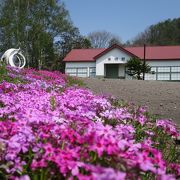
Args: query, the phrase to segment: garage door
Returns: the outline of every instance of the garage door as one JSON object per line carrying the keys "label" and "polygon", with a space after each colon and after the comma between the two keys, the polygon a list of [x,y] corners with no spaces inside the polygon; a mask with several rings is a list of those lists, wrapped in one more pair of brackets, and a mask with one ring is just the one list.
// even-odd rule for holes
{"label": "garage door", "polygon": [[118,64],[109,64],[105,65],[106,67],[105,66],[106,72],[106,78],[118,78],[118,68],[119,68]]}

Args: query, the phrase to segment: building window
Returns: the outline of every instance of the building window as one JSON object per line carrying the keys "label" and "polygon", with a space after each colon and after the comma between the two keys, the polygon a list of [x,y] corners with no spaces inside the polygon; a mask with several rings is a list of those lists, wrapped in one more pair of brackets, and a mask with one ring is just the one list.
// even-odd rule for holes
{"label": "building window", "polygon": [[158,76],[157,80],[170,80],[170,74],[168,73],[160,73],[162,74],[158,74]]}
{"label": "building window", "polygon": [[66,68],[66,73],[69,74],[76,74],[76,68]]}
{"label": "building window", "polygon": [[118,60],[118,57],[113,58],[116,60]]}
{"label": "building window", "polygon": [[155,67],[151,67],[151,72],[155,72],[156,73],[157,68]]}
{"label": "building window", "polygon": [[77,76],[80,77],[87,77],[87,68],[77,68]]}
{"label": "building window", "polygon": [[112,60],[110,59],[112,58],[108,58],[108,61]]}
{"label": "building window", "polygon": [[166,72],[170,72],[170,67],[158,67],[158,72],[164,72],[162,73]]}
{"label": "building window", "polygon": [[177,81],[178,80],[179,82],[180,78],[180,73],[172,73],[171,76],[171,80],[176,80]]}
{"label": "building window", "polygon": [[171,67],[171,72],[180,72],[180,67]]}
{"label": "building window", "polygon": [[179,81],[180,79],[180,66],[154,66],[152,67],[151,68],[151,72],[152,74],[149,73],[145,75],[145,79],[148,80],[148,78],[149,80],[148,76],[151,76],[151,78],[153,77],[153,79],[150,79],[151,80],[169,80],[167,81],[172,80]]}
{"label": "building window", "polygon": [[95,77],[96,75],[96,67],[90,67],[89,70],[89,76],[91,77]]}
{"label": "building window", "polygon": [[86,77],[87,77],[87,68],[85,67],[79,67],[77,68],[66,68],[66,73],[70,75],[71,76]]}
{"label": "building window", "polygon": [[124,61],[125,61],[125,57],[122,57],[121,60]]}

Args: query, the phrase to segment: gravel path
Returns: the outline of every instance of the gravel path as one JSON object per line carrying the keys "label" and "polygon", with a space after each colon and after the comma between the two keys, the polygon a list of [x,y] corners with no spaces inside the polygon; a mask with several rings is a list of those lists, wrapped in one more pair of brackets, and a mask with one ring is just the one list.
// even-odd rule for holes
{"label": "gravel path", "polygon": [[173,120],[179,125],[180,125],[180,82],[172,82],[150,81],[146,81],[130,80],[108,79],[87,78],[83,78],[84,81],[87,87],[94,91],[95,93],[100,94],[110,94],[114,96],[129,102],[129,101],[134,103],[138,105],[144,105],[148,106],[149,111],[155,115],[159,115],[163,118],[169,118]]}

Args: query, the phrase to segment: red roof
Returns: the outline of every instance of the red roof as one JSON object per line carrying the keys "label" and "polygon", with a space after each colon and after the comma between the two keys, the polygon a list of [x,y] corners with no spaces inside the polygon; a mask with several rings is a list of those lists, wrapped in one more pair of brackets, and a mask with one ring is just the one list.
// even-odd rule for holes
{"label": "red roof", "polygon": [[95,56],[99,54],[105,50],[105,48],[101,48],[103,49],[74,49],[69,52],[64,59],[65,62],[69,62],[72,61],[70,62],[86,61],[86,62],[89,61],[95,61],[94,58]]}
{"label": "red roof", "polygon": [[[178,59],[180,60],[180,46],[148,46],[150,47],[146,47],[146,59],[151,60],[164,60],[167,59],[165,60],[173,59],[171,60]],[[128,48],[124,48],[137,56],[142,59],[144,58],[144,47],[126,47]]]}
{"label": "red roof", "polygon": [[[108,52],[114,48],[118,48],[128,54],[132,56],[136,56],[142,59],[144,58],[144,47],[129,47],[123,48],[117,45],[114,45],[109,48],[103,49],[74,49],[70,51],[64,59],[65,62],[75,62],[82,61],[80,62],[86,61],[84,62],[90,61],[94,61],[101,56]],[[180,46],[146,46],[146,60],[180,60]]]}

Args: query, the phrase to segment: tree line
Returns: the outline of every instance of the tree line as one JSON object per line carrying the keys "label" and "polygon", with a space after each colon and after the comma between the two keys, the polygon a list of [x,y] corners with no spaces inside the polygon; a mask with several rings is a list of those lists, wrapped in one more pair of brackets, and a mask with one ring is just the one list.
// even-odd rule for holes
{"label": "tree line", "polygon": [[158,23],[147,28],[144,32],[140,33],[132,40],[130,44],[133,45],[141,45],[145,44],[150,45],[180,45],[180,18],[177,18],[173,19],[169,19]]}
{"label": "tree line", "polygon": [[180,45],[180,18],[176,18],[174,19],[168,19],[166,20],[150,26],[136,36],[131,40],[126,41],[128,42],[123,43],[120,38],[120,37],[111,33],[104,31],[97,31],[89,33],[88,36],[87,36],[91,43],[92,47],[97,48],[106,48],[110,46],[115,43],[120,45],[123,46],[143,46],[144,44],[151,45],[160,45],[158,46],[165,45]]}
{"label": "tree line", "polygon": [[119,37],[111,33],[104,31],[100,31],[89,33],[88,38],[89,38],[91,43],[94,48],[102,48],[111,46],[114,43],[118,44],[122,46],[143,46],[144,44],[149,45],[157,45],[161,46],[166,45],[180,45],[180,18],[176,18],[174,19],[168,19],[166,20],[150,26],[136,36],[131,40],[126,41],[128,42],[123,43]]}
{"label": "tree line", "polygon": [[0,51],[3,52],[8,49],[13,47],[16,48],[21,47],[22,51],[23,50],[27,60],[27,66],[36,68],[41,69],[46,69],[57,70],[62,69],[62,60],[67,53],[73,48],[87,48],[91,46],[90,41],[86,38],[81,35],[78,28],[74,26],[70,18],[69,13],[66,9],[64,4],[59,0],[0,0]]}

